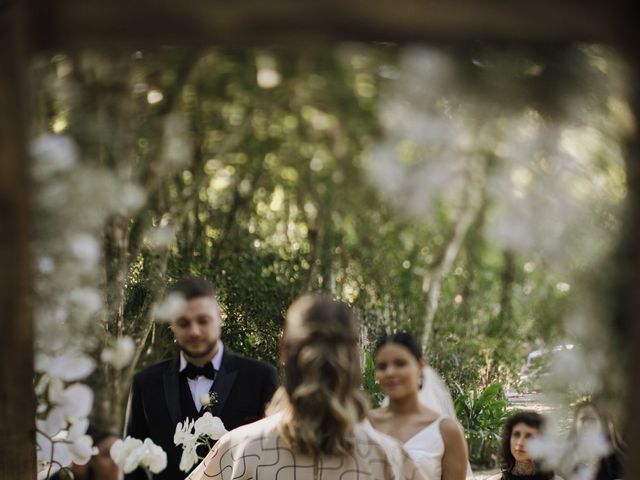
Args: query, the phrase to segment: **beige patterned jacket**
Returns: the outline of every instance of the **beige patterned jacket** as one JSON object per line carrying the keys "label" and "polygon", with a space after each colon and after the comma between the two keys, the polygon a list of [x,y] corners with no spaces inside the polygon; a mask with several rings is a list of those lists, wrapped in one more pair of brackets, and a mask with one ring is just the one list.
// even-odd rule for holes
{"label": "beige patterned jacket", "polygon": [[345,458],[325,458],[316,463],[311,457],[295,453],[285,445],[278,433],[277,427],[283,416],[279,413],[232,431],[219,440],[208,455],[189,476],[186,480],[368,480],[427,480],[404,451],[398,441],[376,431],[367,424],[360,424],[355,427],[356,446],[352,454]]}

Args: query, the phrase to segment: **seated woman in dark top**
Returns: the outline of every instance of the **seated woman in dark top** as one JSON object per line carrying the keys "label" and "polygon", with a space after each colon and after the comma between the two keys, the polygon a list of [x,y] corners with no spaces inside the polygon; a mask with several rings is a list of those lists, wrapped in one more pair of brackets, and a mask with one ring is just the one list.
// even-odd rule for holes
{"label": "seated woman in dark top", "polygon": [[544,422],[543,417],[534,411],[523,411],[510,417],[503,428],[501,453],[502,457],[502,472],[486,480],[563,480],[552,472],[542,471],[539,466],[529,455],[527,451],[527,441],[540,435]]}

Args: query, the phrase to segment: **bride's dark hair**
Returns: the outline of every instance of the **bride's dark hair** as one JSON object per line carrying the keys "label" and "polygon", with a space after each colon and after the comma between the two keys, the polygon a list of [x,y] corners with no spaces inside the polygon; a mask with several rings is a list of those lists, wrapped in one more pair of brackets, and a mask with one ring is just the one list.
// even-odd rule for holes
{"label": "bride's dark hair", "polygon": [[286,315],[286,325],[283,338],[283,347],[286,357],[284,386],[290,405],[289,417],[280,425],[280,432],[293,450],[310,455],[347,455],[354,449],[353,426],[364,418],[366,413],[366,401],[360,390],[361,377],[357,325],[351,311],[345,304],[324,296],[306,295],[293,302]]}
{"label": "bride's dark hair", "polygon": [[422,351],[418,344],[418,342],[412,334],[405,332],[397,332],[395,333],[389,334],[382,337],[377,341],[374,350],[374,356],[384,345],[391,344],[398,344],[408,349],[419,363],[422,359]]}

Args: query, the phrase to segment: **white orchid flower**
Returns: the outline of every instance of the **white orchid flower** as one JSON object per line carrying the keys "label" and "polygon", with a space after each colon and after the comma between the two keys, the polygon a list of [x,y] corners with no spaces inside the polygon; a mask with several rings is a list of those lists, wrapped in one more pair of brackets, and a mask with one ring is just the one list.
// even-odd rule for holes
{"label": "white orchid flower", "polygon": [[[37,396],[41,396],[45,393],[50,382],[50,377],[46,375],[42,375],[35,387],[34,391]],[[34,369],[36,372],[43,371],[43,367],[42,367],[37,363],[42,360],[41,355],[37,355],[35,358],[35,362]]]}
{"label": "white orchid flower", "polygon": [[228,433],[219,417],[215,417],[209,412],[205,412],[201,417],[196,420],[194,427],[196,436],[199,437],[203,435],[207,436],[213,440],[217,440],[225,434]]}
{"label": "white orchid flower", "polygon": [[72,422],[76,420],[88,417],[93,405],[94,394],[90,387],[83,384],[76,383],[71,385],[63,391],[60,401],[58,403],[59,406],[64,412],[68,421]]}
{"label": "white orchid flower", "polygon": [[64,382],[60,379],[56,377],[51,377],[46,375],[42,377],[45,379],[45,384],[48,385],[48,399],[50,404],[55,404],[61,401],[64,390]]}
{"label": "white orchid flower", "polygon": [[197,439],[192,433],[192,431],[194,424],[193,420],[186,419],[184,423],[180,422],[177,424],[176,429],[174,435],[174,445],[182,445],[186,447],[190,446],[196,443]]}
{"label": "white orchid flower", "polygon": [[124,440],[119,439],[115,441],[110,450],[110,454],[112,458],[117,464],[122,465],[126,457],[134,450],[139,448],[143,445],[142,441],[136,438],[127,436]]}
{"label": "white orchid flower", "polygon": [[530,456],[546,467],[554,469],[560,464],[563,455],[566,450],[567,440],[555,432],[545,430],[542,434],[527,441],[527,450]]}
{"label": "white orchid flower", "polygon": [[89,234],[84,233],[75,235],[71,240],[70,249],[74,256],[80,260],[82,260],[87,268],[95,267],[100,259],[101,253],[101,245],[95,237]]}
{"label": "white orchid flower", "polygon": [[136,212],[138,210],[145,204],[146,196],[143,189],[139,186],[133,183],[127,183],[121,186],[121,190],[117,198],[118,202],[115,209],[120,213],[125,215],[129,215]]}
{"label": "white orchid flower", "polygon": [[130,452],[128,456],[126,457],[122,466],[124,473],[127,474],[132,472],[139,467],[142,460],[146,454],[146,450],[144,447],[140,447]]}
{"label": "white orchid flower", "polygon": [[219,417],[214,417],[210,412],[205,412],[201,417],[194,421],[187,419],[184,424],[178,423],[174,436],[174,444],[182,446],[183,450],[179,468],[187,473],[198,460],[197,447],[200,445],[208,445],[210,439],[217,440],[228,432]]}
{"label": "white orchid flower", "polygon": [[186,302],[184,296],[175,292],[169,294],[163,301],[155,306],[154,311],[154,317],[156,321],[165,322],[170,322],[181,314],[185,310]]}
{"label": "white orchid flower", "polygon": [[62,468],[58,464],[54,464],[50,465],[43,465],[38,467],[37,480],[48,480],[54,474],[58,472]]}
{"label": "white orchid flower", "polygon": [[97,313],[103,306],[103,299],[100,293],[97,289],[86,287],[73,289],[69,294],[68,298],[70,302],[85,311],[90,315]]}
{"label": "white orchid flower", "polygon": [[38,269],[40,273],[45,274],[49,274],[54,272],[55,268],[55,263],[53,259],[49,256],[44,255],[36,260],[37,269]]}
{"label": "white orchid flower", "polygon": [[70,442],[68,445],[69,452],[72,458],[73,463],[80,465],[84,465],[88,463],[93,455],[98,454],[98,449],[93,444],[93,439],[88,435],[82,435]]}
{"label": "white orchid flower", "polygon": [[156,248],[169,247],[175,239],[176,233],[175,228],[168,226],[160,226],[150,230],[147,234],[146,238],[151,245]]}
{"label": "white orchid flower", "polygon": [[51,437],[55,436],[57,434],[62,430],[66,428],[68,423],[65,413],[63,409],[59,407],[53,407],[49,412],[44,422],[40,421],[38,424],[38,428],[45,434]]}
{"label": "white orchid flower", "polygon": [[72,424],[69,429],[69,432],[67,438],[68,440],[73,441],[78,438],[86,434],[89,426],[89,420],[86,418],[77,418]]}
{"label": "white orchid flower", "polygon": [[146,465],[152,473],[156,474],[159,473],[165,469],[167,465],[167,456],[163,449],[152,442],[148,437],[144,442],[147,452],[142,460],[142,464]]}
{"label": "white orchid flower", "polygon": [[60,469],[74,463],[80,465],[86,464],[93,455],[97,454],[97,449],[93,447],[93,439],[85,433],[88,427],[88,420],[84,418],[75,421],[68,431],[62,429],[67,425],[65,413],[62,408],[56,407],[50,411],[46,420],[36,420],[36,434],[38,469],[38,478],[46,478]]}
{"label": "white orchid flower", "polygon": [[110,455],[117,465],[121,467],[125,473],[130,473],[140,466],[147,468],[153,473],[158,473],[166,468],[167,462],[166,454],[162,448],[156,445],[148,438],[144,441],[131,437],[126,437],[124,441],[118,440],[113,444],[110,450]]}
{"label": "white orchid flower", "polygon": [[189,124],[181,114],[173,113],[165,116],[163,126],[164,140],[161,157],[169,168],[172,170],[178,169],[186,164],[192,156],[193,146],[189,138]]}
{"label": "white orchid flower", "polygon": [[143,447],[143,443],[141,440],[131,437],[126,437],[124,441],[118,440],[113,444],[110,450],[110,454],[115,463],[122,467],[125,473],[130,473],[138,467],[140,461],[144,455]]}
{"label": "white orchid flower", "polygon": [[184,472],[188,472],[198,460],[198,456],[196,452],[196,445],[190,446],[184,449],[180,460],[179,469]]}
{"label": "white orchid flower", "polygon": [[[36,431],[36,435],[37,457],[39,476],[41,472],[45,472],[49,471],[54,472],[71,464],[73,460],[67,444],[62,441],[56,441],[44,434],[40,431]],[[37,427],[39,422],[38,420]]]}
{"label": "white orchid flower", "polygon": [[592,463],[607,456],[611,451],[611,446],[606,437],[600,425],[590,425],[585,427],[579,432],[577,445],[575,449],[581,461],[585,463]]}
{"label": "white orchid flower", "polygon": [[112,459],[116,464],[121,465],[122,456],[124,449],[124,443],[122,439],[117,439],[112,445],[109,452]]}
{"label": "white orchid flower", "polygon": [[113,348],[105,348],[101,355],[101,361],[111,364],[115,368],[119,370],[125,367],[132,361],[135,351],[135,342],[131,337],[125,336],[118,339]]}
{"label": "white orchid flower", "polygon": [[64,171],[70,169],[78,160],[78,150],[72,138],[66,135],[54,134],[43,134],[36,138],[30,145],[30,152],[35,161],[33,171],[37,178],[43,179],[55,173]]}
{"label": "white orchid flower", "polygon": [[52,357],[44,354],[40,354],[36,356],[36,364],[35,362],[36,371],[45,373],[51,377],[68,382],[76,381],[85,378],[95,370],[95,361],[87,355],[80,352],[70,351],[56,357]]}

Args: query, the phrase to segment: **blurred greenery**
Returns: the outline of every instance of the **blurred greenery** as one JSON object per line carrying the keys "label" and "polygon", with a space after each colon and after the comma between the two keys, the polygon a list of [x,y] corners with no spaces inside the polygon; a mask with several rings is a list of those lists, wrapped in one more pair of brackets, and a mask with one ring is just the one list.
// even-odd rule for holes
{"label": "blurred greenery", "polygon": [[384,398],[384,396],[376,380],[375,364],[372,352],[365,352],[364,356],[363,375],[363,379],[362,384],[363,388],[367,393],[369,395],[371,407],[374,408],[380,406]]}
{"label": "blurred greenery", "polygon": [[498,383],[493,383],[482,390],[476,389],[464,391],[460,386],[456,385],[457,395],[454,403],[457,417],[464,429],[467,438],[470,462],[475,465],[491,467],[495,467],[498,463],[498,454],[501,443],[501,432],[503,423],[508,416],[507,410],[508,402],[502,386]]}
{"label": "blurred greenery", "polygon": [[[399,210],[370,183],[366,155],[383,132],[379,119],[384,91],[398,77],[399,47],[379,44],[376,48],[348,45],[333,53],[284,51],[280,49],[242,50],[209,49],[194,51],[169,48],[137,52],[82,52],[48,55],[33,64],[33,78],[38,87],[34,131],[70,134],[77,141],[84,161],[101,166],[145,190],[146,203],[135,215],[114,217],[104,233],[106,321],[101,327],[104,340],[130,334],[137,342],[140,356],[131,368],[120,373],[103,364],[93,386],[102,406],[95,415],[118,429],[124,413],[112,405],[124,405],[131,376],[137,370],[177,352],[168,326],[152,322],[151,312],[167,284],[184,275],[202,275],[215,283],[226,316],[223,339],[232,350],[277,364],[279,336],[286,308],[297,295],[309,291],[327,291],[352,305],[361,321],[365,388],[376,405],[380,400],[370,346],[381,333],[399,329],[412,331],[421,338],[430,327],[427,359],[456,393],[456,409],[468,436],[473,461],[489,464],[506,407],[503,388],[518,388],[520,370],[528,352],[553,343],[563,334],[561,320],[569,306],[570,292],[560,286],[570,275],[553,267],[542,254],[519,252],[500,246],[485,235],[484,227],[491,203],[483,203],[461,244],[451,270],[442,278],[432,327],[424,322],[428,309],[425,285],[444,257],[460,215],[460,206],[443,199],[436,204],[433,215],[417,218]],[[519,78],[534,65],[549,65],[541,76],[529,77],[508,105],[508,110],[536,108],[551,121],[565,105],[561,97],[576,76],[566,74],[568,56],[584,57],[584,53],[502,52],[480,46],[472,51],[455,52],[468,83],[458,86],[471,95],[501,94],[492,64]],[[614,218],[603,201],[602,218]],[[624,176],[604,162],[611,176]],[[171,235],[168,242],[156,240],[163,232]],[[608,104],[599,92],[599,105]]]}

